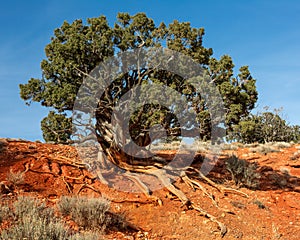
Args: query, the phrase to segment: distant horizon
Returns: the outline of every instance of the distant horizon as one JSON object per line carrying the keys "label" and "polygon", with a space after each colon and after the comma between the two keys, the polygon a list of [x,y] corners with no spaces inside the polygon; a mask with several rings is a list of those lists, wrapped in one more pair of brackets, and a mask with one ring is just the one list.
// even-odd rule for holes
{"label": "distant horizon", "polygon": [[[99,0],[92,0],[87,3],[78,0],[50,1],[37,1],[23,2],[12,0],[3,3],[0,16],[2,33],[0,41],[0,81],[2,85],[0,92],[1,101],[0,110],[1,114],[0,121],[0,138],[18,138],[31,141],[39,140],[43,142],[42,133],[40,129],[40,121],[47,116],[49,109],[41,107],[39,103],[33,103],[29,108],[20,97],[18,85],[26,83],[32,77],[41,78],[40,62],[45,58],[44,48],[49,43],[55,29],[60,27],[65,20],[71,23],[76,19],[84,19],[105,15],[112,26],[118,12],[128,12],[133,15],[139,12],[144,12],[155,21],[156,26],[162,21],[168,24],[174,20],[190,22],[192,27],[203,27],[206,33],[203,40],[204,47],[212,48],[214,52],[213,56],[219,59],[221,55],[229,54],[236,66],[235,75],[240,66],[248,65],[253,78],[257,79],[258,102],[254,111],[262,111],[264,106],[269,106],[271,110],[275,108],[283,108],[283,117],[292,125],[300,125],[299,111],[300,112],[298,83],[300,83],[300,64],[298,58],[300,54],[300,30],[299,26],[300,18],[300,1],[280,1],[254,0],[248,3],[239,1],[226,2],[218,0],[212,2],[190,1],[144,1],[138,2],[117,0],[112,3]],[[153,7],[156,4],[160,6]]]}

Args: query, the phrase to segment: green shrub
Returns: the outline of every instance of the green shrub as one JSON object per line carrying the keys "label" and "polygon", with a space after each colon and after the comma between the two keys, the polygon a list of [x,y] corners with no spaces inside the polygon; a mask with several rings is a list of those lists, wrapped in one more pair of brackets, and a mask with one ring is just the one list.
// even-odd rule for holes
{"label": "green shrub", "polygon": [[300,138],[300,126],[297,125],[293,126],[289,125],[285,119],[281,115],[281,109],[274,109],[273,111],[269,111],[269,107],[265,107],[265,112],[262,112],[255,115],[250,115],[242,119],[237,125],[233,126],[233,130],[229,134],[228,138],[236,140],[240,142],[247,143],[252,143],[257,142],[261,143],[274,142],[292,142],[290,141],[298,142]]}
{"label": "green shrub", "polygon": [[231,174],[232,178],[237,186],[241,187],[245,187],[253,189],[257,189],[259,186],[259,181],[258,181],[260,177],[259,173],[256,171],[257,167],[256,164],[252,164],[242,159],[240,159],[234,155],[232,155],[226,162],[226,168]]}

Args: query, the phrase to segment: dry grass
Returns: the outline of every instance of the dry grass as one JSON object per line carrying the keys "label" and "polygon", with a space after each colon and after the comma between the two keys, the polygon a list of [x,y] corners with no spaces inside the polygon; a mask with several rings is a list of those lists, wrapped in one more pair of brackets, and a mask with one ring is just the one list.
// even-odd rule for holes
{"label": "dry grass", "polygon": [[10,171],[7,175],[7,181],[14,185],[15,186],[16,186],[20,185],[24,183],[24,172],[19,171],[15,172],[11,171],[13,170],[11,168]]}
{"label": "dry grass", "polygon": [[299,150],[295,152],[294,152],[292,156],[289,158],[292,160],[298,160],[300,156],[300,150]]}
{"label": "dry grass", "polygon": [[[72,234],[69,229],[62,220],[55,216],[53,209],[48,207],[43,203],[39,200],[29,197],[19,197],[12,207],[4,205],[0,207],[0,223],[4,220],[8,220],[12,222],[12,227],[1,232],[0,237],[1,240],[14,239],[32,239],[47,240],[52,239],[59,240],[63,240],[67,239],[72,240],[92,240],[101,239],[101,233],[98,231],[89,232]],[[94,215],[95,219],[99,216]]]}
{"label": "dry grass", "polygon": [[279,152],[280,150],[275,147],[274,147],[270,145],[265,144],[262,144],[258,145],[259,146],[249,148],[249,151],[255,153],[266,154],[274,152]]}

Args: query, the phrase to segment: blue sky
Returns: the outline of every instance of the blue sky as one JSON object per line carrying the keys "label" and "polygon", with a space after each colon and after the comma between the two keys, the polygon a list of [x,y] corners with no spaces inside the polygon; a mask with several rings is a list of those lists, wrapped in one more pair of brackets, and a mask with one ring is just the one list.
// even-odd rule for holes
{"label": "blue sky", "polygon": [[105,15],[112,25],[118,12],[128,12],[132,14],[139,12],[144,12],[155,21],[157,25],[162,21],[169,23],[175,19],[191,22],[192,27],[204,27],[206,32],[204,39],[204,46],[213,48],[215,57],[219,58],[222,54],[229,54],[233,59],[237,69],[243,65],[248,65],[253,76],[257,81],[257,86],[259,94],[258,109],[266,105],[275,108],[283,107],[286,118],[292,124],[300,124],[300,99],[299,95],[300,69],[300,2],[296,0],[279,1],[275,0],[254,0],[250,1],[232,0],[227,1],[217,0],[206,1],[196,0],[179,1],[175,0],[91,0],[87,1],[71,0],[31,0],[27,1],[3,0],[1,4],[0,15],[0,84],[0,137],[9,137],[33,140],[42,139],[40,124],[41,119],[47,115],[48,110],[36,103],[28,107],[19,97],[19,83],[25,83],[32,77],[41,77],[40,63],[44,56],[44,48],[49,42],[55,28],[60,27],[64,20],[71,22],[76,19],[83,19]]}

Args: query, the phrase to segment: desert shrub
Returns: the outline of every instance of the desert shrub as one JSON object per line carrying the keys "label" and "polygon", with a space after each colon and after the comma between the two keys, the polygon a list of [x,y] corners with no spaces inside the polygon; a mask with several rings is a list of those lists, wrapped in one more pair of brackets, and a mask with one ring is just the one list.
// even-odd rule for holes
{"label": "desert shrub", "polygon": [[231,143],[233,144],[226,143],[225,143],[221,144],[222,151],[223,150],[237,150],[238,149],[240,145],[235,144]]}
{"label": "desert shrub", "polygon": [[266,209],[267,207],[260,201],[256,199],[257,200],[255,200],[252,202],[258,206],[258,208],[262,209]]}
{"label": "desert shrub", "polygon": [[0,225],[3,221],[4,220],[5,220],[9,218],[10,216],[10,211],[9,207],[5,206],[0,206]]}
{"label": "desert shrub", "polygon": [[53,210],[47,207],[39,201],[35,199],[27,197],[19,197],[17,201],[14,204],[14,216],[15,224],[10,228],[1,232],[0,239],[21,239],[36,240],[34,239],[45,240],[54,239],[59,240],[63,240],[67,239],[68,235],[68,231],[60,220],[54,216]]}
{"label": "desert shrub", "polygon": [[46,207],[45,203],[43,203],[39,200],[31,197],[20,196],[17,201],[13,204],[14,208],[14,214],[16,219],[22,219],[27,217],[28,216],[38,217],[42,218],[46,218],[50,219],[54,218],[54,213],[52,209]]}
{"label": "desert shrub", "polygon": [[297,150],[299,151],[294,152],[292,156],[290,158],[291,160],[295,160],[299,159],[300,155],[300,150]]}
{"label": "desert shrub", "polygon": [[274,144],[273,142],[273,146],[280,149],[283,148],[288,148],[292,146],[292,143],[286,142],[275,142]]}
{"label": "desert shrub", "polygon": [[256,147],[250,148],[249,147],[249,151],[255,153],[266,154],[274,152],[279,152],[279,150],[272,146],[267,144],[261,144]]}
{"label": "desert shrub", "polygon": [[69,215],[77,224],[85,229],[105,229],[106,225],[111,221],[108,216],[107,213],[110,207],[109,201],[103,198],[99,198],[77,197],[73,197],[63,196],[58,203],[58,208],[62,215]]}
{"label": "desert shrub", "polygon": [[68,233],[63,223],[55,220],[51,220],[46,218],[42,218],[34,215],[35,216],[27,216],[23,218],[15,225],[11,228],[2,232],[0,236],[0,239],[6,240],[9,239],[24,239],[33,240],[37,239],[42,240],[47,240],[51,239],[64,240],[68,238]]}
{"label": "desert shrub", "polygon": [[10,171],[7,175],[7,181],[14,185],[15,186],[17,186],[24,183],[24,172],[21,171],[13,172],[11,168]]}
{"label": "desert shrub", "polygon": [[77,233],[72,235],[62,221],[62,220],[55,216],[53,209],[46,206],[45,204],[38,200],[30,197],[22,197],[21,195],[11,208],[5,205],[1,206],[0,211],[0,223],[6,219],[12,220],[13,224],[11,228],[2,231],[0,235],[1,240],[15,239],[40,240],[63,240],[67,239],[72,240],[93,240],[100,239],[101,235],[100,232],[95,232]]}
{"label": "desert shrub", "polygon": [[103,239],[99,233],[97,232],[86,232],[84,233],[78,233],[73,235],[68,238],[68,240],[98,240]]}
{"label": "desert shrub", "polygon": [[237,186],[241,187],[245,187],[253,189],[257,189],[259,185],[259,181],[258,181],[260,177],[259,173],[256,170],[258,165],[249,163],[246,160],[240,159],[237,156],[233,155],[227,159],[226,164],[226,168],[231,174],[232,178]]}

